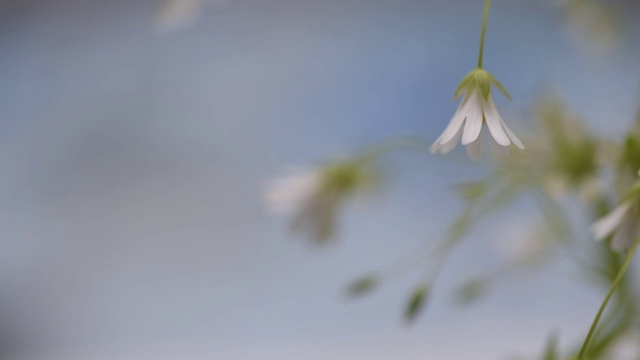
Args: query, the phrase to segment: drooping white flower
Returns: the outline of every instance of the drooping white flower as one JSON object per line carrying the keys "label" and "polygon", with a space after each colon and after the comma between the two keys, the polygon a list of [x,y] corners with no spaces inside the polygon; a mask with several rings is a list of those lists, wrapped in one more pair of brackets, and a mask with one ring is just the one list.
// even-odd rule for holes
{"label": "drooping white flower", "polygon": [[498,111],[491,94],[491,83],[496,86],[507,95],[506,90],[489,73],[482,69],[475,69],[462,82],[456,92],[456,97],[463,93],[463,99],[447,127],[430,148],[432,153],[446,153],[452,150],[460,139],[463,145],[467,145],[467,151],[471,157],[476,158],[480,156],[482,151],[481,132],[483,125],[486,124],[495,142],[502,146],[508,146],[512,144],[523,150],[524,146],[518,138],[507,126]]}
{"label": "drooping white flower", "polygon": [[[609,214],[592,224],[591,229],[596,239],[603,240],[613,233],[613,238],[611,242],[611,248],[615,251],[621,251],[629,249],[640,236],[640,203],[637,195],[628,197],[613,210]],[[639,187],[637,183],[635,188]]]}
{"label": "drooping white flower", "polygon": [[306,232],[312,240],[322,243],[332,238],[335,233],[338,213],[342,204],[349,198],[376,183],[378,173],[369,162],[359,160],[336,162],[320,167],[294,171],[286,176],[274,179],[267,186],[265,196],[269,209],[278,213],[285,213],[292,216],[292,230],[299,232]]}

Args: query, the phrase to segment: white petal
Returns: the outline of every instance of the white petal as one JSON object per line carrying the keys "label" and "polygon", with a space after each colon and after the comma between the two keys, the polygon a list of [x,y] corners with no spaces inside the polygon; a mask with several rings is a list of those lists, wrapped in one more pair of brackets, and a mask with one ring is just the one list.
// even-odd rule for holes
{"label": "white petal", "polygon": [[616,230],[621,223],[630,207],[631,204],[628,202],[618,205],[614,210],[604,217],[600,219],[591,225],[591,230],[597,240],[602,240]]}
{"label": "white petal", "polygon": [[635,220],[627,215],[623,220],[616,232],[612,240],[611,245],[611,249],[616,252],[621,252],[629,249],[633,244],[637,236],[637,228]]}
{"label": "white petal", "polygon": [[469,157],[473,159],[478,159],[481,157],[482,153],[482,137],[478,137],[477,140],[471,143],[466,146],[467,152]]}
{"label": "white petal", "polygon": [[463,132],[463,127],[460,127],[458,131],[452,139],[445,143],[441,143],[441,153],[447,153],[454,149],[458,142],[459,142]]}
{"label": "white petal", "polygon": [[501,122],[504,129],[515,146],[516,145],[519,149],[524,150],[524,146],[522,142],[520,140],[509,128],[503,120],[501,118]]}
{"label": "white petal", "polygon": [[431,146],[429,149],[430,153],[433,154],[440,152],[442,145],[440,145],[440,138],[438,138]]}
{"label": "white petal", "polygon": [[465,112],[465,100],[463,100],[457,110],[454,114],[448,125],[440,136],[437,142],[443,145],[448,142],[455,137],[462,127],[466,113]]}
{"label": "white petal", "polygon": [[511,142],[508,136],[503,127],[503,121],[498,111],[492,98],[489,96],[489,102],[485,104],[484,111],[484,115],[486,123],[491,134],[494,139],[499,145],[506,146],[510,145]]}
{"label": "white petal", "polygon": [[439,138],[434,142],[430,148],[430,152],[433,154],[439,152],[444,154],[450,152],[456,145],[460,139],[462,134],[462,127],[460,127],[454,137],[447,142],[441,145],[441,138]]}
{"label": "white petal", "polygon": [[465,145],[472,143],[477,139],[482,129],[483,117],[483,101],[479,91],[474,91],[470,96],[467,115],[462,138],[462,144]]}

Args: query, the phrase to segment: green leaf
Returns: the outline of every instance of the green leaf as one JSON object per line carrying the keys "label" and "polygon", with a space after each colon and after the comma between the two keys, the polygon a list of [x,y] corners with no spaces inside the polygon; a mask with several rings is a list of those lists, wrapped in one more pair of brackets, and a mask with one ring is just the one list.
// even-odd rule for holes
{"label": "green leaf", "polygon": [[374,289],[379,283],[378,279],[373,276],[367,276],[357,280],[348,286],[347,292],[350,297],[356,297],[364,295],[368,293]]}
{"label": "green leaf", "polygon": [[496,88],[509,100],[511,101],[512,99],[510,95],[506,89],[496,78],[489,74],[491,83],[493,83]]}
{"label": "green leaf", "polygon": [[424,307],[427,298],[428,290],[427,286],[421,285],[415,289],[411,296],[407,306],[405,310],[404,317],[407,322],[413,322],[421,312]]}

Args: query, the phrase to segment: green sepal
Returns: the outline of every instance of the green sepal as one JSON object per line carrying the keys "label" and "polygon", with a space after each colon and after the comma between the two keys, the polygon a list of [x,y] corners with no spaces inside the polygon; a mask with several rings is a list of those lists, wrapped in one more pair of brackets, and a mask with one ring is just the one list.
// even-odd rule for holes
{"label": "green sepal", "polygon": [[476,85],[481,91],[481,93],[485,101],[488,101],[491,93],[491,75],[483,69],[475,69],[475,77]]}
{"label": "green sepal", "polygon": [[491,85],[495,86],[507,99],[511,100],[511,96],[503,85],[487,71],[481,68],[476,68],[465,76],[458,86],[454,94],[454,101],[458,99],[464,91],[469,92],[476,86],[480,90],[485,101],[488,101],[491,93]]}
{"label": "green sepal", "polygon": [[490,74],[489,73],[491,83],[509,100],[511,101],[512,99],[510,95],[504,86],[494,77]]}
{"label": "green sepal", "polygon": [[466,75],[460,83],[457,88],[454,94],[454,101],[455,101],[462,95],[463,91],[468,90],[468,89],[472,84],[473,79],[474,81],[474,77],[475,71],[472,71]]}

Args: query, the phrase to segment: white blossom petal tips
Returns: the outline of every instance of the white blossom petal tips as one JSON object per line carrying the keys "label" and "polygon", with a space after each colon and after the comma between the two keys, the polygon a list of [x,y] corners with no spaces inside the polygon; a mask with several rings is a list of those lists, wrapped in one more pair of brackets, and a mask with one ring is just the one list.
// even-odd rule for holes
{"label": "white blossom petal tips", "polygon": [[496,143],[502,146],[513,144],[520,149],[524,149],[524,145],[506,125],[498,111],[491,94],[491,85],[493,84],[508,97],[505,89],[495,78],[483,69],[478,68],[465,77],[456,91],[456,97],[464,94],[462,101],[447,127],[430,148],[432,153],[446,153],[452,150],[460,139],[462,144],[468,146],[468,154],[474,158],[481,157],[481,145],[475,142],[480,142],[482,126],[486,124],[492,137]]}
{"label": "white blossom petal tips", "polygon": [[591,225],[591,230],[595,238],[599,240],[603,240],[609,235],[613,233],[621,224],[626,216],[631,204],[628,202],[618,205],[614,210],[604,217],[600,219]]}
{"label": "white blossom petal tips", "polygon": [[597,240],[603,240],[613,234],[611,245],[612,250],[618,252],[628,250],[634,243],[640,234],[640,204],[638,204],[637,200],[627,200],[617,206],[614,210],[604,217],[592,224],[591,229],[594,236]]}

